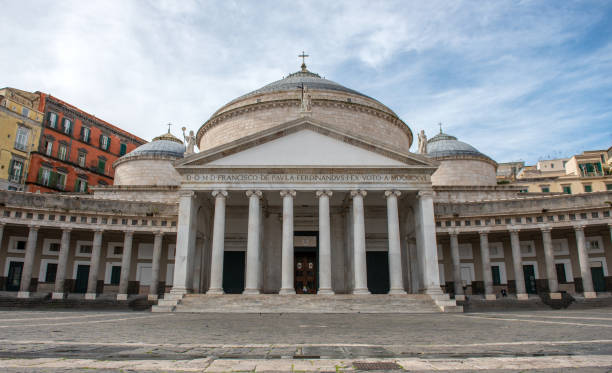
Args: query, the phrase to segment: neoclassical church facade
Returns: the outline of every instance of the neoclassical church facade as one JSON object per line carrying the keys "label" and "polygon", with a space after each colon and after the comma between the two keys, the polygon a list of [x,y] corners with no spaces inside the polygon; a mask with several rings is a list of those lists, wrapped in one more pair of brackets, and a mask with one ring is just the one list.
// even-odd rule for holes
{"label": "neoclassical church facade", "polygon": [[55,299],[79,296],[90,299],[111,295],[122,301],[141,293],[158,302],[157,311],[174,310],[189,293],[218,300],[236,293],[248,298],[270,293],[287,300],[304,294],[361,299],[379,293],[396,299],[427,297],[442,310],[450,310],[468,295],[493,300],[504,294],[523,300],[531,294],[546,293],[556,299],[563,290],[578,296],[593,297],[612,288],[609,263],[612,259],[612,191],[577,195],[545,195],[522,193],[515,187],[496,184],[496,162],[475,148],[442,131],[421,145],[422,155],[409,152],[414,133],[392,110],[376,100],[312,73],[303,64],[301,70],[225,104],[184,143],[168,132],[115,161],[115,186],[93,187],[91,195],[61,195],[0,192],[0,260],[3,290],[16,292],[20,298],[48,292]]}

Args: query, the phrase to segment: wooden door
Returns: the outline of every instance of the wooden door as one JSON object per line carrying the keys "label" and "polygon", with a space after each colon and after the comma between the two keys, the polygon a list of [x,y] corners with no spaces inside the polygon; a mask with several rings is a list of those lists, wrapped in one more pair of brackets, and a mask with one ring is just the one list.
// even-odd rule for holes
{"label": "wooden door", "polygon": [[605,281],[605,277],[603,271],[603,267],[590,267],[591,271],[593,286],[595,292],[602,292],[606,290]]}
{"label": "wooden door", "polygon": [[90,265],[79,265],[77,266],[77,270],[75,282],[75,288],[74,293],[86,293],[88,281]]}
{"label": "wooden door", "polygon": [[298,294],[316,294],[317,290],[316,276],[317,272],[316,263],[316,255],[313,253],[296,253],[294,261],[295,263],[294,269],[295,273],[294,277],[295,279],[294,283],[296,292]]}
{"label": "wooden door", "polygon": [[6,289],[8,291],[19,291],[20,287],[22,273],[23,267],[23,262],[15,262],[11,261],[9,265],[9,269],[7,278]]}
{"label": "wooden door", "polygon": [[534,294],[537,292],[535,274],[535,270],[533,265],[523,265],[524,277],[526,289],[527,294]]}

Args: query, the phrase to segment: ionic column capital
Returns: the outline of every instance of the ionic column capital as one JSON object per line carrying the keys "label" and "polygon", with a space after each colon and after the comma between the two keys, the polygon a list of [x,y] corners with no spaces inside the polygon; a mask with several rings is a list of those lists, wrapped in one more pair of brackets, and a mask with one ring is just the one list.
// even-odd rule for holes
{"label": "ionic column capital", "polygon": [[155,237],[156,236],[160,236],[163,237],[164,236],[164,232],[160,230],[161,231],[158,231],[154,232]]}
{"label": "ionic column capital", "polygon": [[520,229],[518,226],[508,226],[507,228],[510,233],[519,233]]}
{"label": "ionic column capital", "polygon": [[479,235],[482,236],[487,236],[490,230],[488,229],[481,229],[479,230],[478,231]]}
{"label": "ionic column capital", "polygon": [[365,197],[367,195],[367,191],[363,190],[352,190],[350,193],[351,197],[353,197],[353,198],[357,196]]}
{"label": "ionic column capital", "polygon": [[133,236],[134,232],[134,230],[130,230],[132,229],[129,230],[125,230],[124,233],[125,236]]}
{"label": "ionic column capital", "polygon": [[384,197],[388,199],[390,197],[399,197],[401,194],[401,192],[396,190],[388,190],[384,192]]}
{"label": "ionic column capital", "polygon": [[225,190],[215,190],[211,192],[212,196],[216,198],[227,198],[228,194],[229,193]]}
{"label": "ionic column capital", "polygon": [[328,190],[317,190],[316,192],[316,196],[319,197],[325,196],[330,197],[333,195],[332,191]]}
{"label": "ionic column capital", "polygon": [[552,231],[552,227],[549,225],[540,225],[539,228],[543,233],[550,233]]}
{"label": "ionic column capital", "polygon": [[258,190],[247,190],[246,192],[246,196],[250,198],[250,197],[254,196],[260,199],[263,197],[262,191]]}
{"label": "ionic column capital", "polygon": [[577,231],[584,231],[585,225],[583,224],[577,224],[573,226],[574,230]]}
{"label": "ionic column capital", "polygon": [[449,235],[452,236],[458,236],[459,232],[459,230],[455,229],[449,229],[448,232]]}
{"label": "ionic column capital", "polygon": [[182,198],[194,198],[196,195],[197,194],[193,191],[186,190],[182,190],[180,191],[179,192],[179,196]]}
{"label": "ionic column capital", "polygon": [[40,227],[39,225],[30,225],[28,226],[30,230],[38,231]]}
{"label": "ionic column capital", "polygon": [[418,190],[417,197],[418,199],[430,197],[428,198],[431,198],[433,197],[433,191],[431,190],[420,190],[419,192]]}
{"label": "ionic column capital", "polygon": [[288,196],[295,197],[296,195],[296,191],[294,190],[281,190],[280,192],[280,196],[283,197]]}
{"label": "ionic column capital", "polygon": [[102,228],[95,228],[94,231],[94,233],[97,233],[102,234],[105,230]]}
{"label": "ionic column capital", "polygon": [[66,227],[61,229],[63,233],[64,232],[70,233],[73,229],[72,227],[71,227]]}

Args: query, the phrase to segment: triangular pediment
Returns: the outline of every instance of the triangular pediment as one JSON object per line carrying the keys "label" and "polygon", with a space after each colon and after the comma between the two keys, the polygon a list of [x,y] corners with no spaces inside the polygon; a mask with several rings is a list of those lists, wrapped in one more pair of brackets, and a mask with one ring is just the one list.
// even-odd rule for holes
{"label": "triangular pediment", "polygon": [[176,169],[196,167],[307,167],[391,167],[437,167],[436,163],[424,157],[407,152],[401,152],[387,148],[383,145],[364,140],[339,131],[323,124],[313,122],[308,119],[302,119],[292,122],[286,123],[270,129],[200,153],[195,154],[176,163]]}

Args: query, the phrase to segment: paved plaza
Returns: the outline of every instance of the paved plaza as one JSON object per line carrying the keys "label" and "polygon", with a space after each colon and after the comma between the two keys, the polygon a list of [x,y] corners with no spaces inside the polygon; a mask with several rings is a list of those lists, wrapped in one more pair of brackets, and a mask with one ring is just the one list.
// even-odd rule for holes
{"label": "paved plaza", "polygon": [[[67,370],[132,371],[310,371],[352,371],[378,368],[383,370],[412,371],[470,371],[479,369],[497,371],[555,371],[612,372],[612,307],[590,310],[574,310],[455,314],[408,314],[400,315],[332,314],[320,315],[298,314],[157,314],[145,312],[0,311],[0,370],[10,372],[54,372]],[[359,365],[354,362],[385,363],[381,365]]]}

